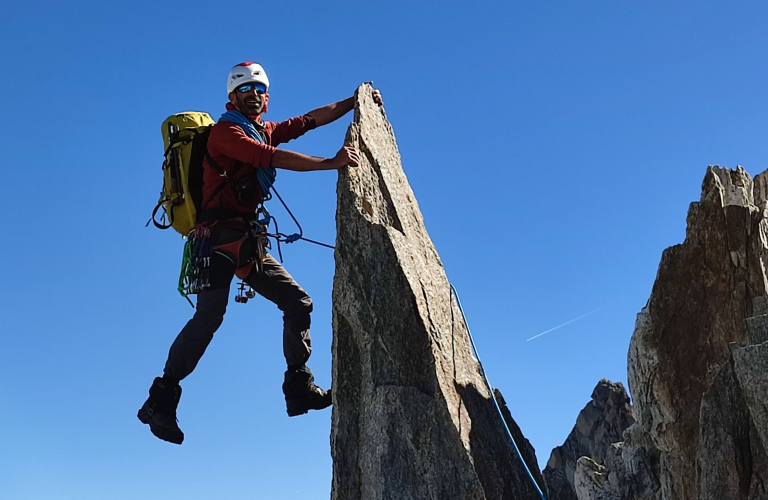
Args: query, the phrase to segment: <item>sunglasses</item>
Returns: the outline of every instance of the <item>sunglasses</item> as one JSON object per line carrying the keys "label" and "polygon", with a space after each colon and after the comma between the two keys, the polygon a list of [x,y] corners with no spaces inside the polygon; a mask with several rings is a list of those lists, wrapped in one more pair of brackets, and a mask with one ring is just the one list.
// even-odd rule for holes
{"label": "sunglasses", "polygon": [[249,83],[240,86],[236,89],[238,93],[248,93],[255,90],[258,93],[262,94],[266,93],[266,86],[262,84],[258,83]]}

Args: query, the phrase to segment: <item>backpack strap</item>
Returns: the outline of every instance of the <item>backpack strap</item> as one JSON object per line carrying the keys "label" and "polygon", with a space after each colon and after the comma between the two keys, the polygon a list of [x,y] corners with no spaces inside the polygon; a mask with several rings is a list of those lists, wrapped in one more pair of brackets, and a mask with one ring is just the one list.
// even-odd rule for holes
{"label": "backpack strap", "polygon": [[171,227],[173,223],[173,205],[168,212],[168,223],[166,224],[157,221],[156,217],[159,210],[163,205],[165,203],[169,201],[169,199],[165,198],[161,199],[153,210],[151,220],[157,228],[162,229],[167,229]]}
{"label": "backpack strap", "polygon": [[235,175],[239,172],[243,165],[243,162],[236,161],[232,170],[231,175],[226,172],[218,163],[213,160],[208,151],[206,151],[206,159],[208,163],[223,179],[217,186],[209,199],[207,204],[202,209],[207,209],[209,204],[216,196],[221,194],[227,184],[232,184],[235,180]]}

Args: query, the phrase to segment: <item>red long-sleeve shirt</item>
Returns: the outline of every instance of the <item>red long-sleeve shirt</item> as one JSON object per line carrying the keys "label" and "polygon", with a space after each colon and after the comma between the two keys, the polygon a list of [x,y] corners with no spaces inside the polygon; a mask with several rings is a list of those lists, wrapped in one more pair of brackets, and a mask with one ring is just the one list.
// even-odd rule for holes
{"label": "red long-sleeve shirt", "polygon": [[[238,179],[252,172],[257,168],[270,166],[272,156],[276,150],[276,146],[299,137],[316,126],[314,118],[309,115],[301,115],[279,123],[266,121],[261,124],[253,122],[266,142],[261,143],[252,139],[237,125],[231,122],[220,121],[213,126],[208,141],[208,152],[214,162],[232,177],[233,170],[238,163],[243,164],[236,169],[234,177]],[[223,209],[247,216],[252,215],[261,201],[261,190],[257,188],[257,195],[251,203],[245,204],[238,201],[235,191],[230,182],[222,188],[218,188],[224,179],[217,170],[210,166],[206,158],[203,163],[203,209]],[[232,104],[227,104],[229,110]]]}

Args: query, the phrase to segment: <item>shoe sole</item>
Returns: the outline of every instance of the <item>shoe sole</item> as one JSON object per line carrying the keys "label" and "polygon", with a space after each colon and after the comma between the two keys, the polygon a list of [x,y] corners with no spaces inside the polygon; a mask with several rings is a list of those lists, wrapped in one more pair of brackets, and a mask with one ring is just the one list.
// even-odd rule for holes
{"label": "shoe sole", "polygon": [[308,413],[309,408],[304,404],[302,400],[293,400],[289,401],[286,401],[287,411],[288,416],[291,417],[302,415]]}
{"label": "shoe sole", "polygon": [[308,413],[309,410],[321,410],[327,408],[332,405],[332,402],[329,391],[328,395],[327,404],[319,406],[311,406],[307,404],[305,399],[298,399],[286,400],[287,413],[289,417],[299,416]]}
{"label": "shoe sole", "polygon": [[184,439],[183,433],[181,436],[174,433],[165,433],[162,429],[155,426],[151,417],[150,413],[143,408],[138,411],[137,417],[141,422],[150,426],[150,429],[153,435],[160,439],[173,444],[181,445]]}
{"label": "shoe sole", "polygon": [[150,416],[148,412],[142,408],[138,411],[137,418],[144,424],[149,424],[150,420]]}

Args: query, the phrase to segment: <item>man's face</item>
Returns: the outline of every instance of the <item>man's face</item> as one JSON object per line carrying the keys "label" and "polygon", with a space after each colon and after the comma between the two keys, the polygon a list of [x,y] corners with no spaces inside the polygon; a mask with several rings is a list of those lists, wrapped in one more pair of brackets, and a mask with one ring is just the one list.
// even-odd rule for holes
{"label": "man's face", "polygon": [[267,101],[266,90],[264,85],[257,83],[247,83],[236,88],[230,95],[230,102],[240,111],[246,115],[252,116],[261,114]]}

